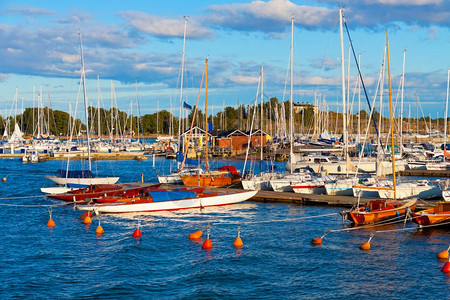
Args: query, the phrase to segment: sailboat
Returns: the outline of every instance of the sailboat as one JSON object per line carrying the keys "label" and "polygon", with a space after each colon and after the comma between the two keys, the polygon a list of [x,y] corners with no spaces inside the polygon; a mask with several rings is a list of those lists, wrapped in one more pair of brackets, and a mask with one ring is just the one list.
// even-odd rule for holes
{"label": "sailboat", "polygon": [[[350,211],[347,213],[347,217],[355,224],[364,224],[377,222],[405,215],[406,213],[415,209],[417,199],[414,198],[409,200],[400,201],[396,199],[396,185],[395,162],[395,150],[393,126],[393,115],[392,96],[390,74],[389,46],[388,39],[388,34],[386,30],[386,38],[387,60],[388,72],[389,94],[390,118],[390,128],[392,157],[393,195],[393,199],[379,199],[368,202],[363,206]],[[342,29],[342,9],[340,9],[340,15],[341,31]],[[343,39],[341,34],[341,51],[343,55]]]}
{"label": "sailboat", "polygon": [[[82,37],[79,31],[80,45],[81,67],[81,82],[83,89],[83,94],[85,111],[86,125],[87,142],[88,164],[88,170],[68,170],[68,166],[66,170],[58,170],[58,176],[44,176],[59,185],[63,185],[67,187],[67,191],[71,188],[66,186],[77,187],[84,187],[95,184],[112,184],[116,183],[119,179],[119,177],[94,177],[91,166],[91,157],[90,153],[91,149],[90,142],[88,109],[86,88],[86,84],[83,47],[82,42]],[[49,192],[48,188],[41,191]],[[58,191],[61,192],[60,187]]]}
{"label": "sailboat", "polygon": [[421,211],[417,212],[413,214],[413,221],[420,226],[434,225],[439,224],[450,224],[450,202],[440,202],[431,208]]}
{"label": "sailboat", "polygon": [[185,186],[228,186],[237,183],[241,181],[240,174],[234,166],[223,166],[214,171],[209,170],[208,149],[209,136],[208,135],[208,113],[207,109],[208,105],[208,59],[206,59],[205,64],[205,125],[206,123],[205,130],[206,141],[205,144],[205,153],[206,159],[205,168],[205,172],[193,175],[181,174],[180,177],[182,181]]}

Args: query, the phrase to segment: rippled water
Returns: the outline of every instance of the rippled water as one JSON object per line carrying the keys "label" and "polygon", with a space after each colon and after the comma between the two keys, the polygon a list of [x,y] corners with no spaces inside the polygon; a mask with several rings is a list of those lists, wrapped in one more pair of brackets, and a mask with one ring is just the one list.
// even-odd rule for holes
{"label": "rippled water", "polygon": [[[43,176],[61,167],[61,162],[53,161],[36,164],[22,164],[21,160],[0,160],[0,179],[8,175],[6,182],[0,182],[1,195],[0,203],[1,229],[0,258],[0,298],[147,298],[170,299],[303,299],[307,298],[330,299],[348,298],[359,299],[373,298],[402,299],[406,298],[449,299],[450,277],[441,272],[444,262],[436,260],[436,254],[446,249],[450,243],[449,228],[418,231],[412,223],[406,226],[414,230],[376,234],[372,242],[372,251],[364,252],[357,247],[368,240],[372,229],[368,229],[331,233],[326,236],[321,246],[312,246],[310,240],[320,236],[327,230],[342,228],[339,212],[343,208],[248,202],[233,206],[176,212],[139,215],[133,214],[103,216],[100,222],[106,233],[96,236],[97,218],[87,227],[79,219],[80,214],[70,206],[55,207],[52,211],[56,227],[50,230],[46,225],[49,215],[46,205],[61,204],[53,200],[43,200],[38,188],[52,185]],[[99,162],[93,165],[101,174],[121,176],[121,182],[140,180],[141,172],[147,181],[155,181],[156,171],[170,170],[170,162],[158,159],[153,170],[151,160],[140,162],[135,161]],[[190,241],[187,236],[208,223],[212,223],[211,238],[214,248],[208,252],[201,248],[201,242]],[[232,244],[237,232],[237,223],[242,223],[241,236],[245,246],[237,251]],[[143,236],[139,241],[130,236],[140,223]],[[403,229],[403,225],[390,225],[381,229]]]}

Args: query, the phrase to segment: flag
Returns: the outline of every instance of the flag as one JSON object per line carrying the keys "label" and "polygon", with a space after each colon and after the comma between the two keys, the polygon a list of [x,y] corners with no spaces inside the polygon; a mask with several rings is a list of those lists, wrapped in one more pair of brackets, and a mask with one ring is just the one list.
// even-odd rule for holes
{"label": "flag", "polygon": [[212,131],[213,129],[213,123],[208,123],[208,131]]}
{"label": "flag", "polygon": [[183,108],[188,110],[192,110],[192,106],[191,106],[185,102],[183,102]]}

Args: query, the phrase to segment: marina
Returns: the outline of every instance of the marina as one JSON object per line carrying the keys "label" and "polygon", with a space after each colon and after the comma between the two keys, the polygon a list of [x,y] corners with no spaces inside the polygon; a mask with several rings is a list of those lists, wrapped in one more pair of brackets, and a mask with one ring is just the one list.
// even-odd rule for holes
{"label": "marina", "polygon": [[4,105],[0,114],[0,229],[1,233],[0,299],[435,299],[450,298],[450,156],[448,103],[450,92],[450,69],[448,63],[449,27],[442,17],[450,8],[449,2],[405,3],[401,1],[350,2],[344,8],[328,1],[246,0],[235,2],[187,3],[177,0],[169,3],[113,2],[106,7],[83,0],[76,4],[54,1],[17,3],[8,0],[0,6],[0,56],[0,96]]}

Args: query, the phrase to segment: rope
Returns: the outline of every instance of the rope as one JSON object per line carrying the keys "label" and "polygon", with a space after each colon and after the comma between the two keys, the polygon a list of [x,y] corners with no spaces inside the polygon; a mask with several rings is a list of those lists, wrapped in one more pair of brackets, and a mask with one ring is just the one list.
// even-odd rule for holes
{"label": "rope", "polygon": [[57,204],[53,205],[49,205],[41,204],[37,205],[13,204],[0,203],[0,206],[18,207],[41,207],[39,208],[46,207],[61,207],[69,205],[72,205],[72,203]]}
{"label": "rope", "polygon": [[21,199],[33,198],[44,197],[42,198],[46,197],[42,195],[37,195],[35,196],[31,196],[15,197],[8,197],[0,198],[0,200],[8,200]]}

